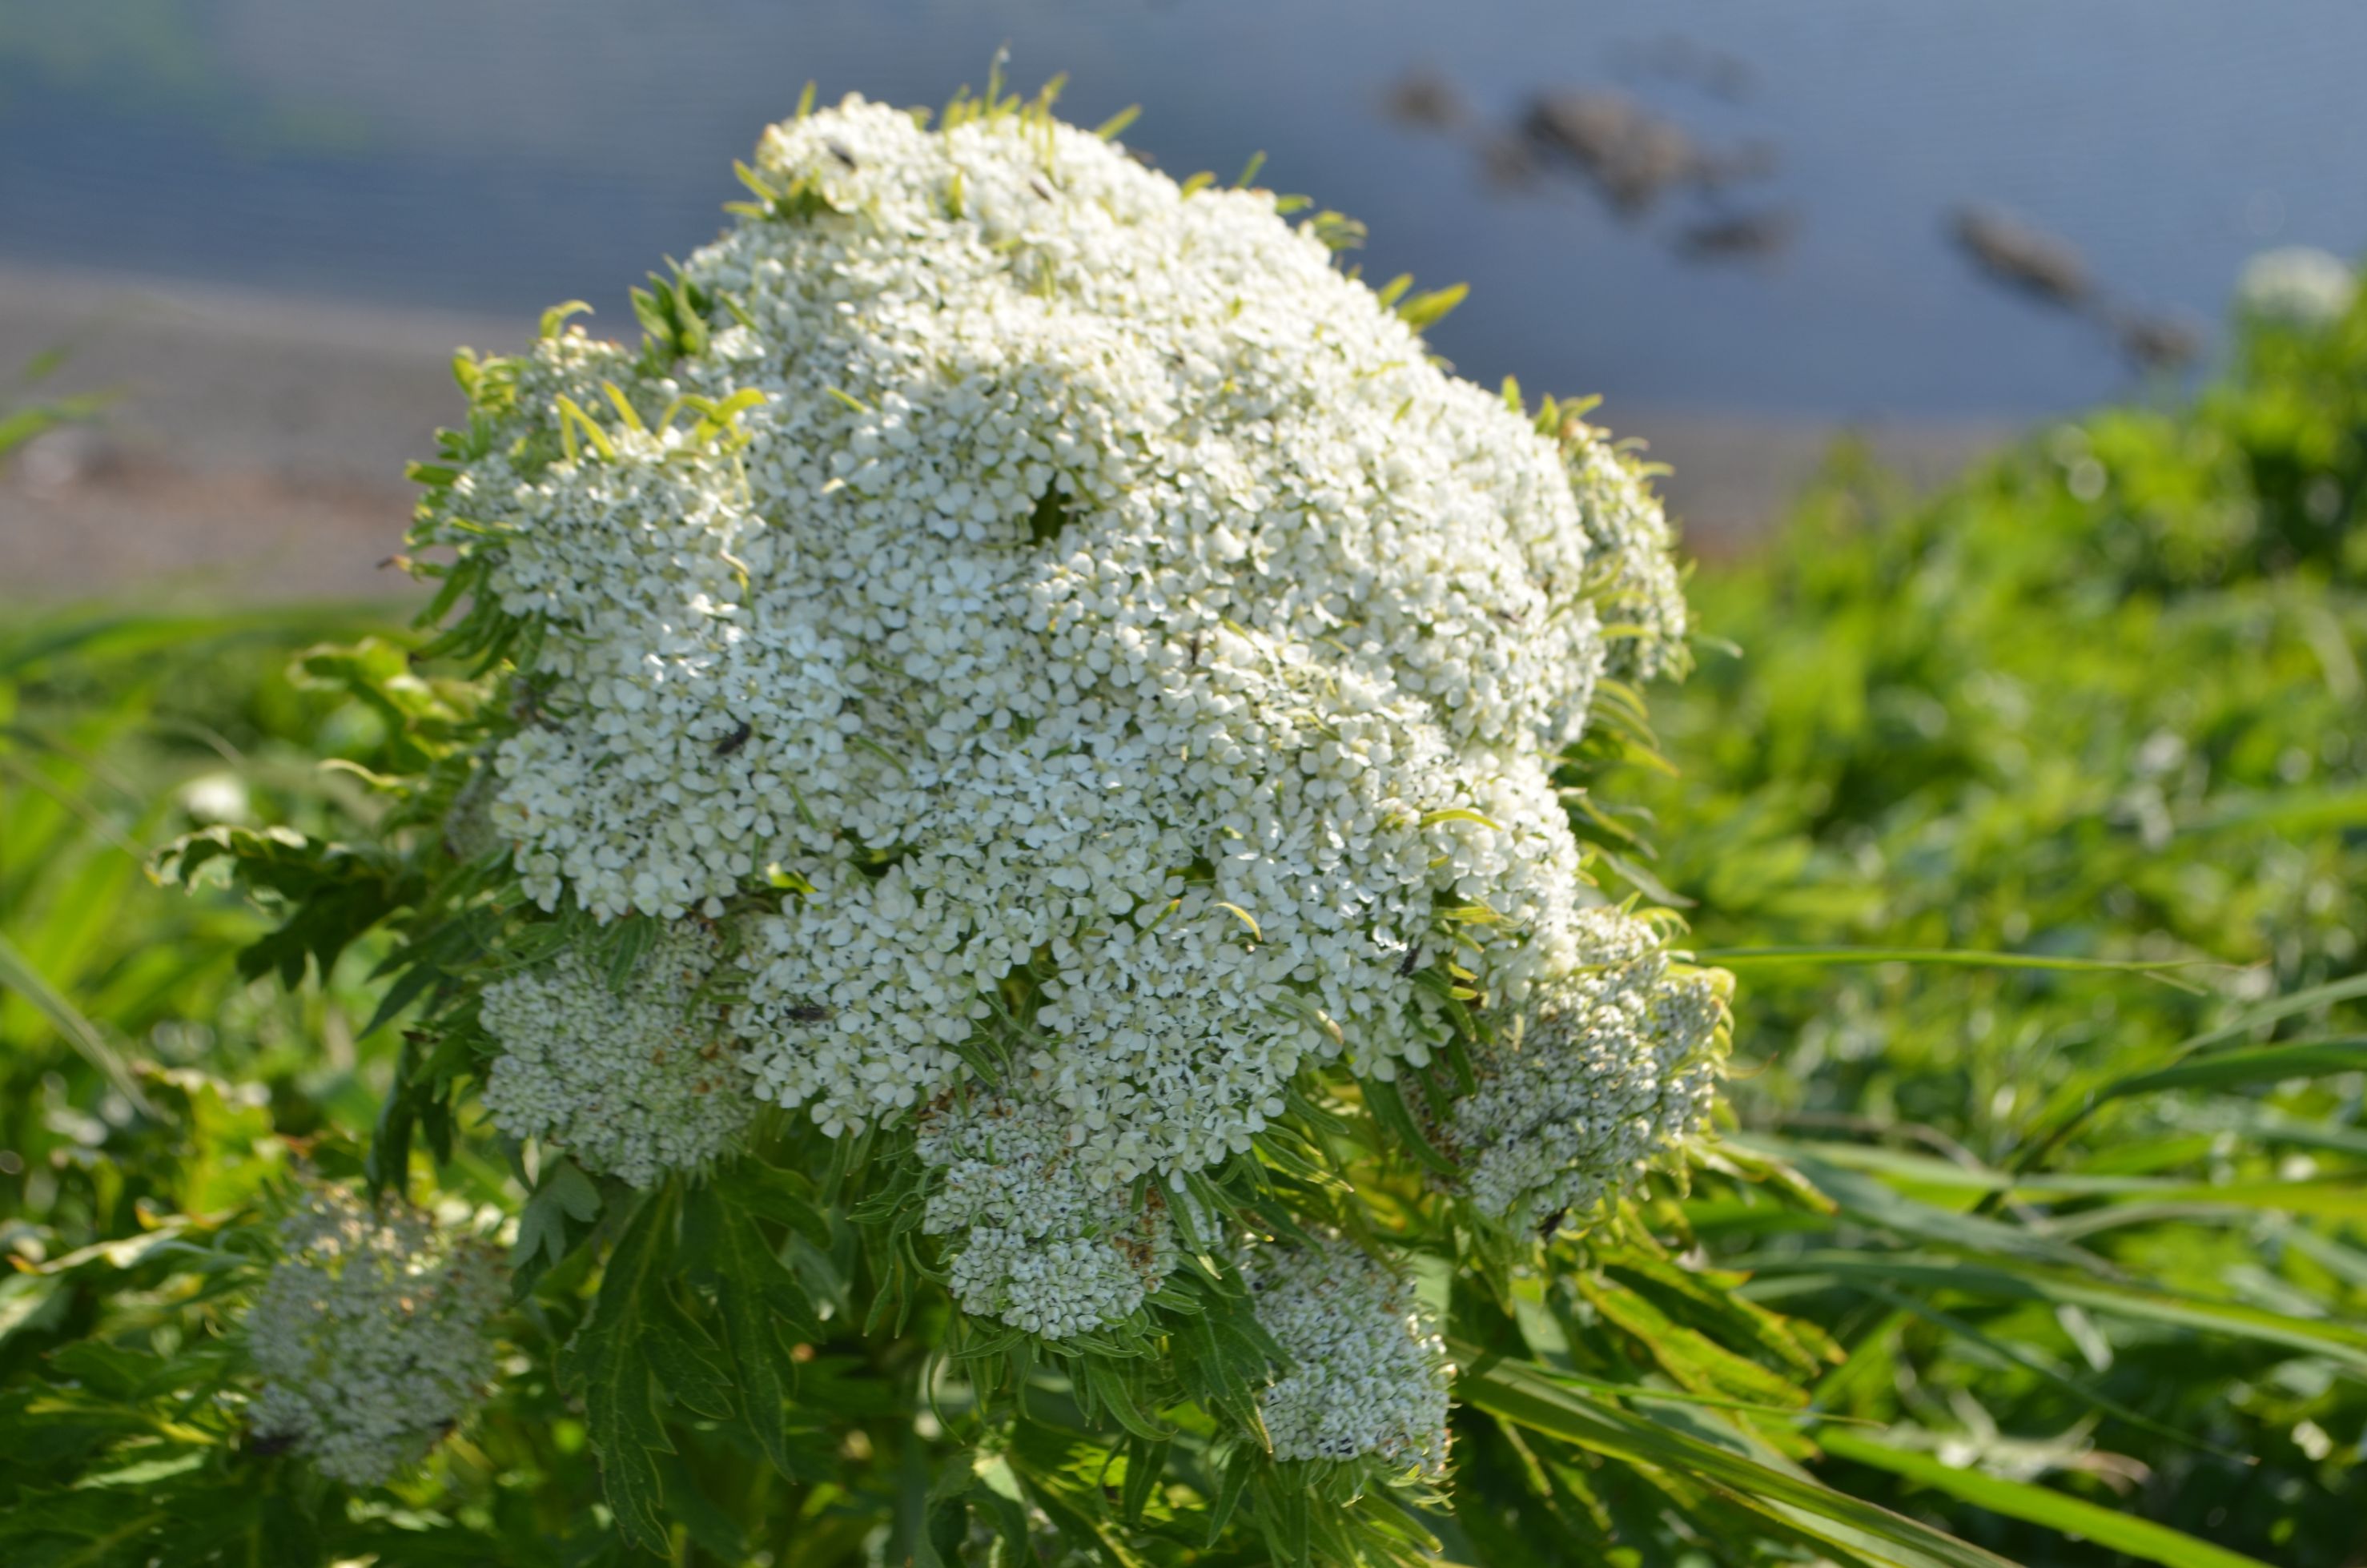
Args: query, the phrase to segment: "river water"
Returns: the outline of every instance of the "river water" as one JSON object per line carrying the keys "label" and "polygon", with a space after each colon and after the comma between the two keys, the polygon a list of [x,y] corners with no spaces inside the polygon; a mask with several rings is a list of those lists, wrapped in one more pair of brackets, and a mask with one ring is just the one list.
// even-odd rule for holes
{"label": "river water", "polygon": [[[2132,391],[2135,374],[2097,324],[1984,281],[1950,240],[1950,215],[1968,201],[1997,205],[2074,244],[2113,301],[2212,331],[2243,258],[2270,244],[2367,248],[2367,6],[2350,0],[76,0],[0,4],[0,262],[210,280],[317,296],[519,312],[580,295],[624,331],[623,286],[714,232],[738,157],[807,82],[904,103],[941,103],[1007,43],[1018,85],[1069,72],[1065,111],[1090,124],[1133,102],[1146,111],[1127,138],[1178,175],[1270,153],[1262,180],[1365,220],[1367,275],[1471,283],[1472,299],[1433,335],[1466,374],[1670,405],[1827,417],[2020,416]],[[1670,189],[1641,213],[1622,214],[1582,180],[1547,169],[1517,188],[1489,177],[1488,155],[1541,93],[1610,90],[1751,174],[1716,190]],[[1444,130],[1393,115],[1387,90],[1420,72],[1457,110]],[[1786,240],[1768,254],[1694,254],[1716,233]]]}

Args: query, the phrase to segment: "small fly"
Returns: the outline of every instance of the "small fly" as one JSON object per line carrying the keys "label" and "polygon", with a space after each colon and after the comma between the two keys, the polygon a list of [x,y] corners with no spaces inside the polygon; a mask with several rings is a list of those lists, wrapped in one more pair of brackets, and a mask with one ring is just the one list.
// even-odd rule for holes
{"label": "small fly", "polygon": [[711,749],[716,756],[730,756],[740,751],[753,735],[753,726],[747,721],[741,721],[733,731],[718,741]]}

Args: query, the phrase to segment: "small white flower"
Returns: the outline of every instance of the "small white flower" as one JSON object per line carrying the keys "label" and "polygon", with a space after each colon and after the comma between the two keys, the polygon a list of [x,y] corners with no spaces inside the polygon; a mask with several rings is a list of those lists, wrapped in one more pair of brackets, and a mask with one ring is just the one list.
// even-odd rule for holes
{"label": "small white flower", "polygon": [[281,1226],[283,1253],[245,1316],[252,1358],[264,1381],[252,1412],[257,1433],[293,1440],[325,1473],[354,1485],[375,1485],[420,1459],[481,1402],[493,1377],[493,1346],[485,1328],[503,1294],[500,1269],[490,1247],[439,1227],[430,1217],[391,1197],[373,1208],[344,1187],[317,1187]]}

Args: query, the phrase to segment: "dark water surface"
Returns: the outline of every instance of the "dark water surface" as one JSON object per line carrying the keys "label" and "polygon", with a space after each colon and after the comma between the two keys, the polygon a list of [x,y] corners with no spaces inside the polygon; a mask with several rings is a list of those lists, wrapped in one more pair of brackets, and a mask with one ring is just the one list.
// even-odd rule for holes
{"label": "dark water surface", "polygon": [[[1467,374],[1664,403],[1821,415],[2022,415],[2094,400],[2132,384],[2105,332],[1979,280],[1948,239],[1949,214],[1965,201],[1996,203],[2075,244],[2115,300],[2210,326],[2245,256],[2273,244],[2367,248],[2367,3],[2333,0],[0,0],[0,261],[200,278],[301,293],[521,312],[580,294],[623,333],[623,285],[710,235],[736,188],[729,168],[807,82],[904,103],[940,103],[1009,42],[1019,85],[1070,72],[1064,110],[1089,124],[1137,101],[1147,112],[1127,138],[1179,175],[1272,153],[1262,179],[1368,222],[1367,275],[1471,283],[1474,296],[1434,336]],[[1579,181],[1548,176],[1520,194],[1489,183],[1479,147],[1542,90],[1614,87],[1715,150],[1772,150],[1774,171],[1713,194],[1680,190],[1624,219]],[[1385,89],[1419,68],[1451,85],[1467,115],[1451,132],[1414,128],[1384,112]],[[1790,227],[1774,256],[1687,259],[1683,233],[1736,219]]]}

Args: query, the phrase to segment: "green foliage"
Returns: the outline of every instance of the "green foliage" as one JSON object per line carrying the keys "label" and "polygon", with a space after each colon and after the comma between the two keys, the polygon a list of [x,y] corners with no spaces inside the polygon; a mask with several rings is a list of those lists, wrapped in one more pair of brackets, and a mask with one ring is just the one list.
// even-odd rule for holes
{"label": "green foliage", "polygon": [[[2345,1562],[2362,1547],[2361,1290],[2367,1285],[2358,935],[2367,922],[2367,734],[2359,665],[2367,610],[2367,313],[2319,334],[2256,330],[2225,376],[2190,403],[2109,410],[2049,430],[1937,496],[1918,500],[1845,451],[1771,551],[1693,585],[1699,617],[1742,653],[1711,659],[1658,718],[1685,778],[1623,783],[1654,806],[1665,881],[1699,898],[1697,939],[1739,972],[1737,1104],[1752,1148],[1788,1157],[1840,1207],[1829,1223],[1742,1210],[1698,1218],[1716,1255],[1756,1272],[1748,1293],[1833,1327],[1850,1358],[1818,1388],[1820,1407],[1888,1426],[1887,1449],[1837,1436],[1830,1478],[1900,1507],[1945,1515],[1997,1551],[2045,1562]],[[2215,1555],[2076,1522],[2068,1500],[2144,1517],[2225,1549]],[[2147,983],[2110,965],[2164,965]]]}
{"label": "green foliage", "polygon": [[[643,1193],[498,1137],[471,1096],[486,1042],[460,984],[583,941],[626,987],[654,933],[527,908],[448,827],[469,756],[537,711],[532,639],[466,613],[437,635],[352,639],[361,614],[28,619],[0,641],[0,1561],[33,1563],[289,1562],[812,1564],[1417,1562],[1652,1565],[2337,1562],[2359,1551],[2366,1256],[2356,949],[2361,869],[2356,515],[2367,490],[2367,324],[2322,338],[2265,338],[2195,407],[2101,414],[1922,504],[1845,463],[1772,556],[1699,583],[1703,621],[1745,645],[1663,712],[1658,753],[1635,708],[1573,755],[1563,776],[1605,885],[1693,894],[1698,941],[1742,972],[1740,1127],[1623,1201],[1582,1238],[1507,1247],[1437,1200],[1415,1097],[1376,1082],[1297,1096],[1270,1145],[1216,1175],[1224,1199],[1285,1235],[1311,1220],[1392,1226],[1459,1363],[1452,1496],[1350,1467],[1274,1463],[1257,1444],[1254,1391],[1275,1355],[1231,1275],[1188,1259],[1135,1324],[1059,1348],[953,1311],[893,1132],[834,1141],[777,1118],[733,1164]],[[438,1196],[460,1222],[509,1228],[513,1290],[498,1392],[420,1471],[370,1492],[343,1489],[248,1428],[239,1309],[272,1262],[272,1205],[300,1171]],[[502,363],[463,362],[480,419],[447,445],[463,454],[512,389]],[[653,354],[706,308],[661,284],[642,312]],[[1587,791],[1653,801],[1648,833]],[[439,622],[478,586],[461,567],[431,615]]]}
{"label": "green foliage", "polygon": [[[1459,1418],[1470,1460],[1454,1507],[1352,1466],[1274,1463],[1260,1449],[1252,1395],[1276,1358],[1233,1276],[1189,1262],[1135,1326],[1058,1346],[958,1315],[941,1289],[906,1159],[782,1125],[749,1158],[645,1194],[503,1142],[468,1098],[482,1032],[437,1010],[454,980],[589,939],[626,984],[648,934],[513,908],[445,842],[454,755],[532,713],[490,686],[438,676],[391,634],[335,652],[311,646],[313,614],[205,622],[159,617],[32,622],[0,654],[12,681],[10,838],[6,934],[89,1024],[100,1053],[50,1010],[11,998],[6,1040],[13,1277],[0,1286],[0,1544],[11,1562],[446,1561],[799,1562],[1323,1562],[1475,1559],[1522,1514],[1580,1543],[1631,1527],[1669,1543],[1749,1518],[1721,1553],[1743,1563],[1807,1532],[1729,1501],[1733,1476],[1878,1517],[1799,1476],[1687,1472],[1705,1437],[1803,1457],[1798,1382],[1834,1354],[1818,1330],[1742,1301],[1685,1263],[1686,1204],[1672,1176],[1550,1257],[1481,1253],[1448,1210],[1424,1221],[1424,1157],[1437,1159],[1395,1091],[1295,1107],[1289,1142],[1220,1174],[1281,1231],[1358,1211],[1330,1194],[1353,1180],[1416,1240],[1433,1297],[1474,1366],[1551,1355],[1581,1401],[1690,1437],[1601,1450],[1471,1406]],[[440,1198],[488,1223],[516,1215],[500,1391],[421,1471],[366,1494],[341,1488],[248,1427],[240,1310],[273,1261],[272,1211],[299,1170],[424,1191],[431,1167]],[[1736,1203],[1766,1165],[1740,1153],[1691,1173],[1693,1194]],[[1487,1457],[1507,1445],[1557,1471],[1547,1508]],[[195,896],[154,885],[136,851],[183,831],[155,869]],[[137,1488],[137,1509],[96,1506],[115,1487]]]}

